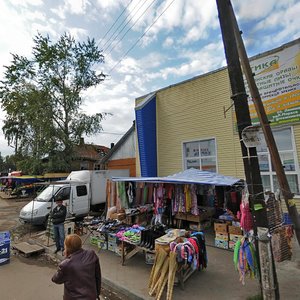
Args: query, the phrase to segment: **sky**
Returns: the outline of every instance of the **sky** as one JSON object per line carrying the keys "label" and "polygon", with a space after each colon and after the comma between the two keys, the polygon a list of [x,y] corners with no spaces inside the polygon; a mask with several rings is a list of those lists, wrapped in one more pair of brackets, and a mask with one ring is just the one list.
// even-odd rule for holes
{"label": "sky", "polygon": [[[151,92],[217,69],[226,65],[217,9],[216,0],[61,0],[0,0],[0,81],[3,77],[4,67],[11,64],[12,53],[31,58],[33,39],[38,33],[49,36],[55,43],[63,33],[69,33],[78,41],[85,41],[89,38],[94,38],[105,59],[105,63],[97,66],[98,70],[108,75],[106,80],[96,87],[92,87],[82,95],[84,102],[82,109],[87,114],[106,112],[113,114],[102,122],[103,131],[97,135],[85,137],[85,142],[111,147],[110,143],[116,143],[131,126],[135,118],[134,107],[135,99]],[[231,0],[241,30],[246,48],[249,57],[275,48],[300,37],[300,0]],[[0,107],[0,151],[2,156],[13,154],[14,149],[8,146],[2,132],[3,120],[5,120],[5,114]]]}

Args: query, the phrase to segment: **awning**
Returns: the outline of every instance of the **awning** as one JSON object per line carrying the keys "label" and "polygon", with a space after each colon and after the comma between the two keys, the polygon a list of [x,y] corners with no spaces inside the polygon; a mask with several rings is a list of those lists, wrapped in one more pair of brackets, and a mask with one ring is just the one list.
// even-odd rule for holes
{"label": "awning", "polygon": [[203,171],[196,169],[191,168],[175,174],[164,177],[113,177],[112,180],[115,181],[124,181],[141,182],[164,183],[193,184],[201,184],[223,186],[231,186],[241,180],[234,177],[221,175],[213,172]]}
{"label": "awning", "polygon": [[30,176],[2,176],[1,178],[0,176],[0,180],[5,179],[9,179],[16,182],[17,183],[31,183],[40,182],[44,180],[41,178],[34,177]]}

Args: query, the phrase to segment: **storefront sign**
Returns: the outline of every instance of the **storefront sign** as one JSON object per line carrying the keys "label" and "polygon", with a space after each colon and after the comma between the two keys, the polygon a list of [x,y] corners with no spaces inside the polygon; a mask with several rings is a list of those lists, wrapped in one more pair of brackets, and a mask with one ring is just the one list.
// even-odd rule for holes
{"label": "storefront sign", "polygon": [[[259,92],[264,105],[267,116],[272,125],[280,125],[288,123],[300,122],[300,41],[297,41],[297,43],[282,50],[277,52],[252,61],[250,63]],[[246,92],[249,96],[248,100],[251,119],[253,124],[259,124],[259,120],[249,91],[246,79],[245,81]]]}

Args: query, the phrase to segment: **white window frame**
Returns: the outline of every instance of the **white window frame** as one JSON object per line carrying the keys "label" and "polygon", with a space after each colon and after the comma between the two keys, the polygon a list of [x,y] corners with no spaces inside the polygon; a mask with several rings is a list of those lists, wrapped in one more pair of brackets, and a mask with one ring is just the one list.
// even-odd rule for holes
{"label": "white window frame", "polygon": [[[289,127],[282,127],[272,128],[273,133],[274,132],[287,129],[290,129],[291,133],[291,138],[292,150],[281,150],[283,151],[278,150],[279,154],[282,153],[292,153],[295,165],[295,171],[285,171],[286,176],[287,175],[297,175],[298,194],[295,194],[295,196],[300,197],[300,187],[299,183],[300,179],[300,171],[299,167],[298,158],[295,140],[294,135],[294,131],[292,126],[287,126]],[[263,176],[269,176],[270,179],[271,191],[274,191],[274,183],[273,176],[276,176],[276,172],[272,170],[272,165],[271,158],[269,150],[265,151],[267,152],[261,152],[257,151],[258,156],[260,154],[267,155],[268,159],[269,171],[260,171],[262,177]]]}
{"label": "white window frame", "polygon": [[[187,160],[190,159],[194,158],[195,159],[199,159],[200,163],[200,170],[202,170],[201,158],[215,158],[216,168],[216,173],[218,173],[218,164],[217,145],[217,141],[216,137],[205,137],[207,138],[202,138],[190,140],[186,140],[182,141],[182,169],[185,170],[187,169]],[[207,156],[199,156],[195,158],[196,157],[186,157],[185,154],[185,144],[188,143],[199,143],[200,146],[200,142],[205,141],[209,141],[207,140],[212,140],[214,141],[215,149],[215,155]],[[200,153],[200,147],[199,149],[199,155]]]}

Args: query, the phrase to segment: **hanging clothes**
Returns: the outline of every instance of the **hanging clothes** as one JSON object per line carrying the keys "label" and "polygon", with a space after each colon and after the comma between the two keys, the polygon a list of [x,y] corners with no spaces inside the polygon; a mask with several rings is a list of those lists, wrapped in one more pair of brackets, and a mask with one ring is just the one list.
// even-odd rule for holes
{"label": "hanging clothes", "polygon": [[185,184],[184,187],[185,204],[185,212],[190,212],[192,204],[190,189],[190,186],[187,184]]}
{"label": "hanging clothes", "polygon": [[126,182],[118,182],[118,193],[122,209],[123,208],[129,208],[127,196],[126,192],[125,183]]}
{"label": "hanging clothes", "polygon": [[253,229],[253,222],[252,215],[250,209],[249,200],[248,198],[249,196],[247,191],[244,191],[242,197],[242,201],[240,205],[240,218],[241,228],[246,232],[248,232]]}
{"label": "hanging clothes", "polygon": [[199,215],[199,211],[197,198],[196,191],[196,186],[195,184],[191,184],[190,188],[191,196],[191,213],[194,215]]}

